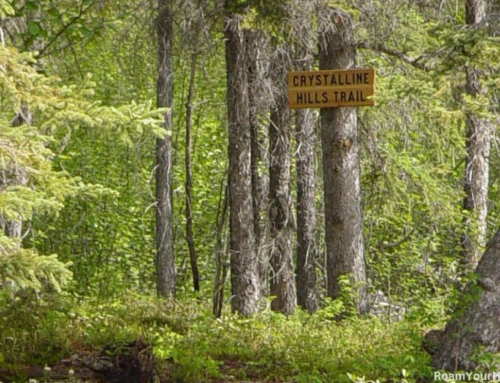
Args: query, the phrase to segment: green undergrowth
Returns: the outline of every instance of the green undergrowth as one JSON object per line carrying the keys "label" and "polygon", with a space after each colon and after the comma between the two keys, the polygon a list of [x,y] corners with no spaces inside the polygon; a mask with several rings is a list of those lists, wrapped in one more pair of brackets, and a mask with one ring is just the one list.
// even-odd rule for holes
{"label": "green undergrowth", "polygon": [[194,382],[207,381],[238,381],[243,380],[313,382],[343,382],[377,380],[384,382],[408,382],[421,381],[432,376],[428,356],[422,349],[422,337],[429,325],[418,316],[390,324],[377,318],[359,318],[352,316],[338,320],[339,307],[335,301],[312,316],[300,311],[288,318],[267,310],[251,318],[242,318],[225,311],[221,318],[215,320],[210,311],[210,302],[191,298],[180,298],[175,302],[165,303],[153,297],[128,293],[117,299],[104,301],[78,300],[72,297],[17,298],[14,302],[4,298],[0,305],[0,371],[15,371],[21,382],[27,366],[49,366],[68,355],[86,349],[98,350],[105,345],[141,338],[153,344],[159,367],[174,381]]}

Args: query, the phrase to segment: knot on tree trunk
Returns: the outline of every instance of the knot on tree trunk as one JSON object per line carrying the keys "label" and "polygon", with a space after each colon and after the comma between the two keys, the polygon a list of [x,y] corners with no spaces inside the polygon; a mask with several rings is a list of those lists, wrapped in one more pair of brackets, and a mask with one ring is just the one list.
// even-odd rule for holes
{"label": "knot on tree trunk", "polygon": [[495,289],[495,285],[494,281],[490,278],[486,278],[488,277],[480,279],[478,281],[479,286],[483,288],[485,290],[490,292],[494,290]]}
{"label": "knot on tree trunk", "polygon": [[438,349],[442,339],[444,332],[443,330],[432,330],[425,334],[425,336],[423,342],[423,346],[426,351],[431,355],[434,355]]}

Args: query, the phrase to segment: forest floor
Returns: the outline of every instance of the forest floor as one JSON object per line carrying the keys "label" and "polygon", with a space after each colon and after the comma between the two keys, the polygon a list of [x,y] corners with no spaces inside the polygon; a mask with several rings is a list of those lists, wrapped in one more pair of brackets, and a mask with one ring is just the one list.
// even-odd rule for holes
{"label": "forest floor", "polygon": [[129,294],[119,298],[102,301],[69,297],[46,298],[41,305],[39,300],[24,300],[0,305],[0,382],[28,383],[30,378],[42,382],[138,382],[137,371],[154,371],[161,382],[237,382],[358,383],[378,380],[382,382],[413,382],[432,381],[433,370],[429,365],[430,357],[422,348],[423,335],[431,328],[440,327],[444,317],[441,305],[437,303],[410,311],[403,320],[395,322],[385,318],[372,317],[362,318],[352,314],[347,304],[337,301],[330,302],[312,316],[300,310],[294,315],[288,318],[267,309],[251,318],[240,317],[225,310],[221,318],[213,318],[210,302],[188,297],[178,298],[176,302],[167,303],[151,296]]}
{"label": "forest floor", "polygon": [[[82,348],[78,350],[72,350],[73,355],[69,358],[62,359],[50,367],[50,371],[46,371],[44,366],[17,366],[16,371],[0,370],[0,382],[5,383],[13,381],[19,381],[19,375],[23,375],[26,382],[77,383],[142,383],[147,381],[129,371],[132,366],[125,367],[122,371],[112,368],[108,370],[102,365],[103,369],[99,371],[99,365],[100,351],[93,351],[87,348]],[[269,379],[267,377],[269,372],[233,358],[228,358],[220,361],[219,368],[220,375],[216,377],[207,377],[202,381],[217,383],[232,382],[247,383],[268,382],[283,383],[288,381],[274,377]],[[174,374],[175,367],[172,362],[163,362],[160,366],[156,366],[154,375],[159,383],[176,383],[184,380]],[[89,365],[89,360],[94,360],[93,366]]]}

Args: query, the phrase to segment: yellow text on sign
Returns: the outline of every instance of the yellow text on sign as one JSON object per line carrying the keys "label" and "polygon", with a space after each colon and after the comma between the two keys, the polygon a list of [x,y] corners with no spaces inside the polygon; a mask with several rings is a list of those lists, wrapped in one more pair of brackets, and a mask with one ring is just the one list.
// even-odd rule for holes
{"label": "yellow text on sign", "polygon": [[289,108],[318,108],[341,107],[366,106],[371,106],[375,104],[374,98],[375,92],[375,69],[354,69],[350,70],[333,70],[301,72],[291,72],[288,74]]}

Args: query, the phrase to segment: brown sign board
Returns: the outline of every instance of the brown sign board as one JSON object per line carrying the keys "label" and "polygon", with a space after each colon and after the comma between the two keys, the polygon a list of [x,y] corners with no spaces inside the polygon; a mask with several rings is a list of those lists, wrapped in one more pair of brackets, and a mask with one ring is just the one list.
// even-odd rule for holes
{"label": "brown sign board", "polygon": [[290,72],[288,75],[289,107],[294,109],[303,108],[321,108],[342,107],[371,106],[375,105],[374,94],[375,96],[375,84],[376,74],[375,69],[350,69],[346,70],[333,70]]}

